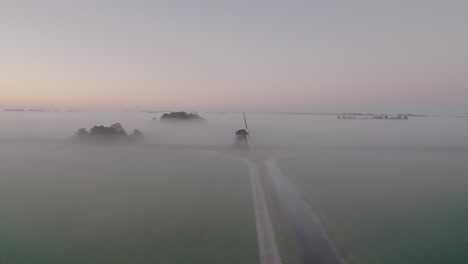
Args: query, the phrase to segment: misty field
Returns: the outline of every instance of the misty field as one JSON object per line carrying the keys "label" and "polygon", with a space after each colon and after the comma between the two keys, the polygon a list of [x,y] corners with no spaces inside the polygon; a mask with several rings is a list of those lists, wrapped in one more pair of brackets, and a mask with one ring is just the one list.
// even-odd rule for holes
{"label": "misty field", "polygon": [[164,151],[148,148],[116,146],[85,146],[68,144],[0,142],[0,263],[257,263],[258,259],[255,225],[251,199],[249,175],[247,167],[239,161],[193,152]]}
{"label": "misty field", "polygon": [[409,263],[451,263],[468,263],[468,225],[468,177],[467,171],[468,151],[464,149],[437,148],[412,150],[408,149],[360,149],[316,148],[313,150],[305,151],[293,157],[279,159],[278,164],[287,175],[291,176],[309,203],[320,216],[331,237],[341,252],[350,263]]}

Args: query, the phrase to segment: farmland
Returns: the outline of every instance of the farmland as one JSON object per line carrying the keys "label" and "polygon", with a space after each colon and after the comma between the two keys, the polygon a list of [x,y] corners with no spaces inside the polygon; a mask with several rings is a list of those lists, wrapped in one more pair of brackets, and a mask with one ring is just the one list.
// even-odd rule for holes
{"label": "farmland", "polygon": [[0,263],[258,263],[258,253],[254,216],[252,206],[248,169],[242,162],[226,158],[192,152],[163,151],[147,148],[116,146],[85,146],[68,144],[0,142]]}
{"label": "farmland", "polygon": [[279,159],[278,163],[284,172],[293,179],[305,198],[320,216],[332,239],[349,263],[467,263],[468,230],[466,226],[468,219],[467,203],[468,199],[466,169],[467,153],[459,150],[441,149],[396,151],[389,149],[350,149],[328,148],[324,147],[304,151],[295,156]]}

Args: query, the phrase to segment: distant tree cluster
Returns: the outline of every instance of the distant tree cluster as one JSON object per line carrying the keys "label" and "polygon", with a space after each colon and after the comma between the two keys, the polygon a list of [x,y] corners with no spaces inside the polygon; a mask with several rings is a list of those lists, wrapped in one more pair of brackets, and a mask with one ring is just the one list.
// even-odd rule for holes
{"label": "distant tree cluster", "polygon": [[378,115],[366,116],[362,117],[362,116],[357,117],[353,115],[340,115],[336,118],[339,119],[373,119],[396,120],[407,120],[409,119],[408,116],[399,114],[400,115],[395,116],[383,115]]}
{"label": "distant tree cluster", "polygon": [[172,112],[170,113],[166,113],[161,116],[161,121],[173,121],[171,120],[178,121],[204,121],[206,120],[196,113],[178,112]]}
{"label": "distant tree cluster", "polygon": [[110,126],[111,127],[99,126],[92,127],[89,133],[91,135],[109,135],[122,136],[126,135],[126,131],[125,130],[120,123],[117,123]]}
{"label": "distant tree cluster", "polygon": [[112,139],[123,139],[140,140],[143,138],[143,134],[139,130],[135,129],[131,135],[127,134],[125,130],[119,122],[108,127],[104,126],[95,126],[91,128],[88,133],[87,128],[81,128],[77,130],[73,138],[78,140],[101,139],[109,138]]}

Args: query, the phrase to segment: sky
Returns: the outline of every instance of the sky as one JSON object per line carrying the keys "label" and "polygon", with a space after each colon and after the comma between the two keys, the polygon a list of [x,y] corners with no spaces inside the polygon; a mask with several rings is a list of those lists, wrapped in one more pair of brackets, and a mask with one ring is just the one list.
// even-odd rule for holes
{"label": "sky", "polygon": [[147,107],[152,109],[343,112],[403,112],[437,114],[468,114],[468,0],[360,0],[336,1],[332,0],[286,1],[221,1],[65,0],[0,0],[0,107],[93,107],[112,108]]}

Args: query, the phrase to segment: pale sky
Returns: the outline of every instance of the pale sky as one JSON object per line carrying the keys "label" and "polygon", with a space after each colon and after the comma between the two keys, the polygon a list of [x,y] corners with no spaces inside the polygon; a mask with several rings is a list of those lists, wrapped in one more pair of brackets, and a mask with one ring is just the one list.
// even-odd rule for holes
{"label": "pale sky", "polygon": [[439,114],[468,114],[468,0],[401,0],[335,1],[331,0],[303,1],[223,1],[55,0],[0,0],[0,106],[46,106],[101,107],[124,108],[137,106],[165,109],[292,111],[334,112],[343,111],[405,112]]}

